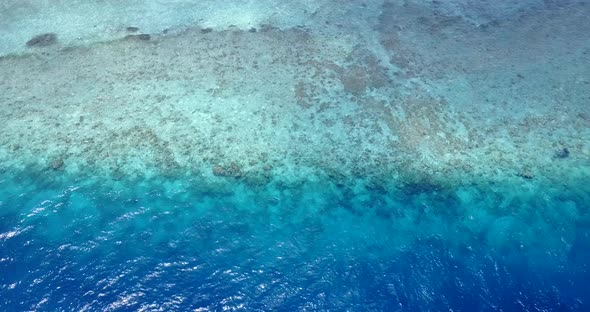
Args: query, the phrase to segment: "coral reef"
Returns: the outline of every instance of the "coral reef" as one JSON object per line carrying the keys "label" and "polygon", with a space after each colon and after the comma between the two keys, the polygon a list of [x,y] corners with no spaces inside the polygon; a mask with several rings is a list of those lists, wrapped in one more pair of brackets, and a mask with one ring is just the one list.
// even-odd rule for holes
{"label": "coral reef", "polygon": [[44,47],[56,44],[57,42],[57,35],[54,33],[46,33],[35,36],[26,42],[26,46],[29,47]]}

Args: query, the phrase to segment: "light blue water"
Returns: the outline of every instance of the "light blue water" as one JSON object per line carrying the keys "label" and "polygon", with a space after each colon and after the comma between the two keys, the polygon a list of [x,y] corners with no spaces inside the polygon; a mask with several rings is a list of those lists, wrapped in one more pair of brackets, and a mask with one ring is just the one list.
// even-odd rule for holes
{"label": "light blue water", "polygon": [[[235,181],[230,191],[218,192],[200,189],[200,181],[183,178],[143,181],[57,180],[50,171],[45,177],[4,172],[1,179],[0,254],[0,304],[6,311],[29,310],[55,311],[85,310],[191,310],[202,308],[213,310],[316,310],[481,311],[581,311],[589,308],[587,288],[589,279],[590,233],[587,186],[561,193],[503,194],[488,189],[467,186],[451,190],[415,185],[397,189],[350,189],[327,181],[287,188],[271,187],[257,188]],[[473,208],[488,216],[474,216],[475,226],[468,228],[463,211]],[[564,207],[560,216],[543,215],[543,211],[555,210],[555,206]],[[502,212],[497,210],[508,197],[514,197]],[[567,211],[581,214],[572,224]],[[522,212],[530,208],[534,210],[527,219]],[[521,215],[503,215],[506,211],[514,211]]]}

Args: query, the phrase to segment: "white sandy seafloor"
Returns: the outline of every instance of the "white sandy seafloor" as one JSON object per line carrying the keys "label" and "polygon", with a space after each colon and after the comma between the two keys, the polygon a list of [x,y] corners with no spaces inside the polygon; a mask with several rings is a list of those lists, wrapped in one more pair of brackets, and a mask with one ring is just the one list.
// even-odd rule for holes
{"label": "white sandy seafloor", "polygon": [[[196,1],[102,1],[91,4],[62,1],[4,1],[0,17],[0,151],[0,171],[21,170],[60,179],[76,176],[142,180],[164,176],[194,177],[200,186],[220,191],[240,181],[250,186],[289,186],[327,180],[356,191],[359,187],[391,189],[403,186],[416,193],[443,188],[457,193],[458,198],[474,208],[479,196],[464,191],[465,185],[486,185],[493,192],[513,191],[494,212],[468,210],[460,212],[466,223],[486,214],[520,214],[501,210],[512,202],[562,192],[590,194],[590,3],[586,1],[419,1]],[[579,203],[542,212],[543,226],[528,223],[530,236],[558,231],[586,218],[588,207]],[[36,34],[56,32],[59,42],[47,47],[27,47],[24,43]],[[151,40],[125,39],[128,26],[140,27],[139,33],[151,33]],[[566,233],[546,242],[571,246],[576,234]],[[524,205],[519,220],[536,220],[534,206]],[[572,216],[552,224],[552,216],[566,213]],[[494,224],[469,225],[494,231]],[[566,147],[569,157],[556,157]]]}

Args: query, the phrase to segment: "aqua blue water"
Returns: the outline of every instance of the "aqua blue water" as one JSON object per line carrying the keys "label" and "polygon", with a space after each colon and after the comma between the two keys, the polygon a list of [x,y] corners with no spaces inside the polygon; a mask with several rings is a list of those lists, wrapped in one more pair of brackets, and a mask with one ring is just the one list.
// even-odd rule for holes
{"label": "aqua blue water", "polygon": [[[57,179],[51,171],[42,176],[5,171],[1,176],[0,255],[0,305],[4,311],[38,310],[43,311],[115,310],[120,311],[152,310],[175,311],[203,310],[294,311],[300,310],[475,311],[582,311],[589,308],[590,223],[587,215],[588,195],[584,188],[553,194],[547,192],[516,196],[505,208],[519,213],[521,217],[511,218],[496,210],[511,194],[469,185],[448,190],[426,185],[413,185],[402,188],[349,188],[327,180],[290,187],[270,186],[256,187],[236,181],[222,191],[204,188],[204,182],[184,177],[169,177],[160,180],[130,181],[75,179]],[[526,206],[534,210],[533,216],[563,206],[578,210],[583,217],[567,229],[553,226],[551,231],[544,230],[522,214]],[[472,207],[490,214],[486,217],[474,217],[479,222],[471,229],[461,216]],[[568,223],[565,207],[561,216],[542,216],[546,224]],[[562,241],[554,244],[550,241],[556,237]],[[537,227],[536,235],[526,234]]]}

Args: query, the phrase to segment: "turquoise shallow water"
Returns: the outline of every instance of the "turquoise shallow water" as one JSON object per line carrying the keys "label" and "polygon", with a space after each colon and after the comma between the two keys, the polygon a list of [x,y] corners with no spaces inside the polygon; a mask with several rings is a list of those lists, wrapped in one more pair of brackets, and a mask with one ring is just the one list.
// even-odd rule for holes
{"label": "turquoise shallow water", "polygon": [[[498,193],[486,188],[467,186],[449,190],[430,185],[411,185],[401,188],[350,188],[324,180],[283,188],[278,186],[252,187],[237,181],[217,192],[195,179],[172,178],[138,181],[55,179],[50,171],[44,178],[4,172],[1,180],[0,253],[0,303],[4,310],[199,310],[334,310],[463,311],[582,311],[589,307],[586,289],[589,280],[590,230],[587,213],[588,193],[574,190],[563,193],[534,192],[527,194]],[[469,220],[464,220],[465,210],[480,211]],[[563,211],[558,215],[551,215],[550,211]],[[503,215],[508,210],[517,214]]]}

